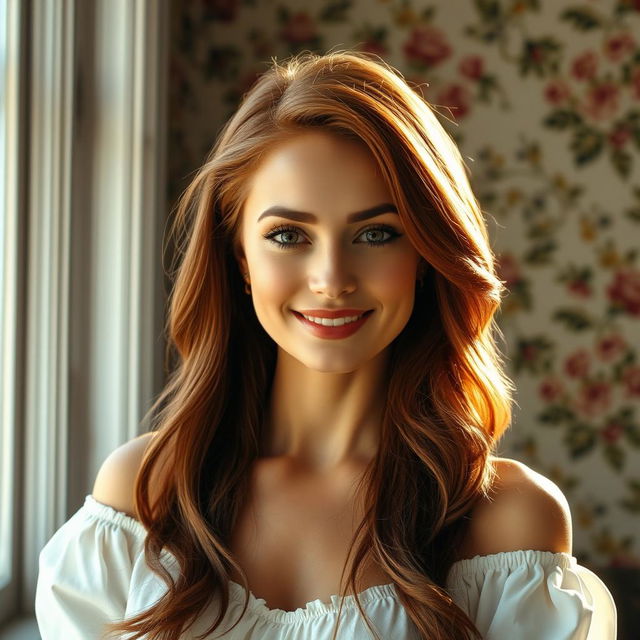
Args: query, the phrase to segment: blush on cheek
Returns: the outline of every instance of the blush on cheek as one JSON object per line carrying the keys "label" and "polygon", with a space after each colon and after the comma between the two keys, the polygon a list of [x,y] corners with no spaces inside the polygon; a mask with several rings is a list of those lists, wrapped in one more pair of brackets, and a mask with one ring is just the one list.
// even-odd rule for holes
{"label": "blush on cheek", "polygon": [[413,288],[415,279],[416,267],[412,264],[396,264],[392,265],[384,265],[384,267],[376,270],[371,275],[374,279],[376,285],[387,290],[399,292],[401,290]]}
{"label": "blush on cheek", "polygon": [[254,289],[256,294],[268,301],[276,304],[280,301],[285,301],[296,288],[296,279],[299,278],[299,270],[293,268],[289,265],[274,263],[267,261],[261,261],[256,267],[253,281],[255,284]]}

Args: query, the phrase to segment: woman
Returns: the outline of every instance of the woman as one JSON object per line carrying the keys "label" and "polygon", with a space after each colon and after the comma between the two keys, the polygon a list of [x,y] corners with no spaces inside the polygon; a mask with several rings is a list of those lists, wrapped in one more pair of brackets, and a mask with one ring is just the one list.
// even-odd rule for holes
{"label": "woman", "polygon": [[132,638],[408,638],[614,638],[615,608],[606,587],[571,556],[571,519],[565,496],[552,482],[520,463],[492,455],[510,420],[510,390],[494,341],[494,317],[502,293],[479,204],[472,193],[460,154],[425,102],[392,67],[363,53],[338,52],[323,56],[302,54],[262,75],[223,130],[211,154],[181,199],[176,223],[185,240],[171,300],[168,332],[180,362],[151,412],[153,431],[120,447],[105,462],[83,507],[60,529],[42,551],[36,606],[43,638],[98,637],[105,628]]}

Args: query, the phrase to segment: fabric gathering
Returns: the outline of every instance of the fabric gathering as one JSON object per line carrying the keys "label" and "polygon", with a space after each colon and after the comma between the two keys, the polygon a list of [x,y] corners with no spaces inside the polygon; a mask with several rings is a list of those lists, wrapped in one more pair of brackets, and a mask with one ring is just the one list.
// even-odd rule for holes
{"label": "fabric gathering", "polygon": [[[447,580],[447,589],[456,603],[467,613],[487,640],[561,640],[601,640],[615,638],[616,612],[612,596],[602,581],[568,554],[523,550],[465,559],[453,564]],[[88,495],[83,506],[51,539],[40,555],[40,572],[35,613],[49,622],[43,628],[43,640],[85,640],[99,637],[104,623],[137,613],[151,605],[164,592],[164,584],[145,564],[143,549],[145,529],[138,521],[103,504]],[[339,606],[339,596],[332,596],[330,602],[313,601],[295,611],[269,610],[264,600],[250,593],[248,607],[240,622],[227,637],[231,640],[330,640]],[[418,640],[412,624],[399,602],[393,584],[371,587],[359,595],[364,610],[383,639]],[[368,640],[370,636],[351,595],[346,595],[340,619],[339,637],[355,640]],[[230,605],[221,628],[226,629],[236,621],[242,610],[245,597],[243,586],[230,581]],[[216,611],[210,609],[183,638],[195,638],[206,629]],[[162,560],[170,571],[176,567],[169,553]]]}

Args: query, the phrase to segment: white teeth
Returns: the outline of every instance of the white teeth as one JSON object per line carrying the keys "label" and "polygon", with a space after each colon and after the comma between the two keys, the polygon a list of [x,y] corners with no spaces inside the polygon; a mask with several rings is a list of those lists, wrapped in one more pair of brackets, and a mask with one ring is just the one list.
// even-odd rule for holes
{"label": "white teeth", "polygon": [[358,316],[345,317],[333,319],[327,318],[319,318],[315,317],[307,316],[303,314],[306,319],[317,324],[325,326],[341,326],[348,323],[354,322],[362,317],[364,313]]}

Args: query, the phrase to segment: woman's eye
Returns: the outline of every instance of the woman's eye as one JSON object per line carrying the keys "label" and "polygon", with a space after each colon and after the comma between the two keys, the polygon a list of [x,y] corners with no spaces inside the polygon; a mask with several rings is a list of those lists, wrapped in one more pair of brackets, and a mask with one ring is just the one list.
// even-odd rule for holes
{"label": "woman's eye", "polygon": [[[301,236],[300,232],[294,227],[281,226],[274,229],[263,237],[274,243],[280,248],[285,249],[300,244],[300,242],[296,242],[295,239],[297,236]],[[281,236],[282,240],[275,240],[276,236]]]}
{"label": "woman's eye", "polygon": [[[391,242],[401,235],[392,227],[382,225],[368,228],[362,231],[358,237],[365,237],[365,241],[369,246],[376,247],[383,246]],[[285,226],[281,226],[274,229],[264,236],[281,249],[291,248],[304,243],[296,240],[297,238],[302,237],[302,233],[295,227]],[[279,235],[281,239],[277,239]]]}
{"label": "woman's eye", "polygon": [[378,228],[370,229],[364,231],[361,235],[364,235],[368,244],[373,245],[385,244],[389,240],[384,238],[384,234],[390,235],[390,232],[384,229]]}

